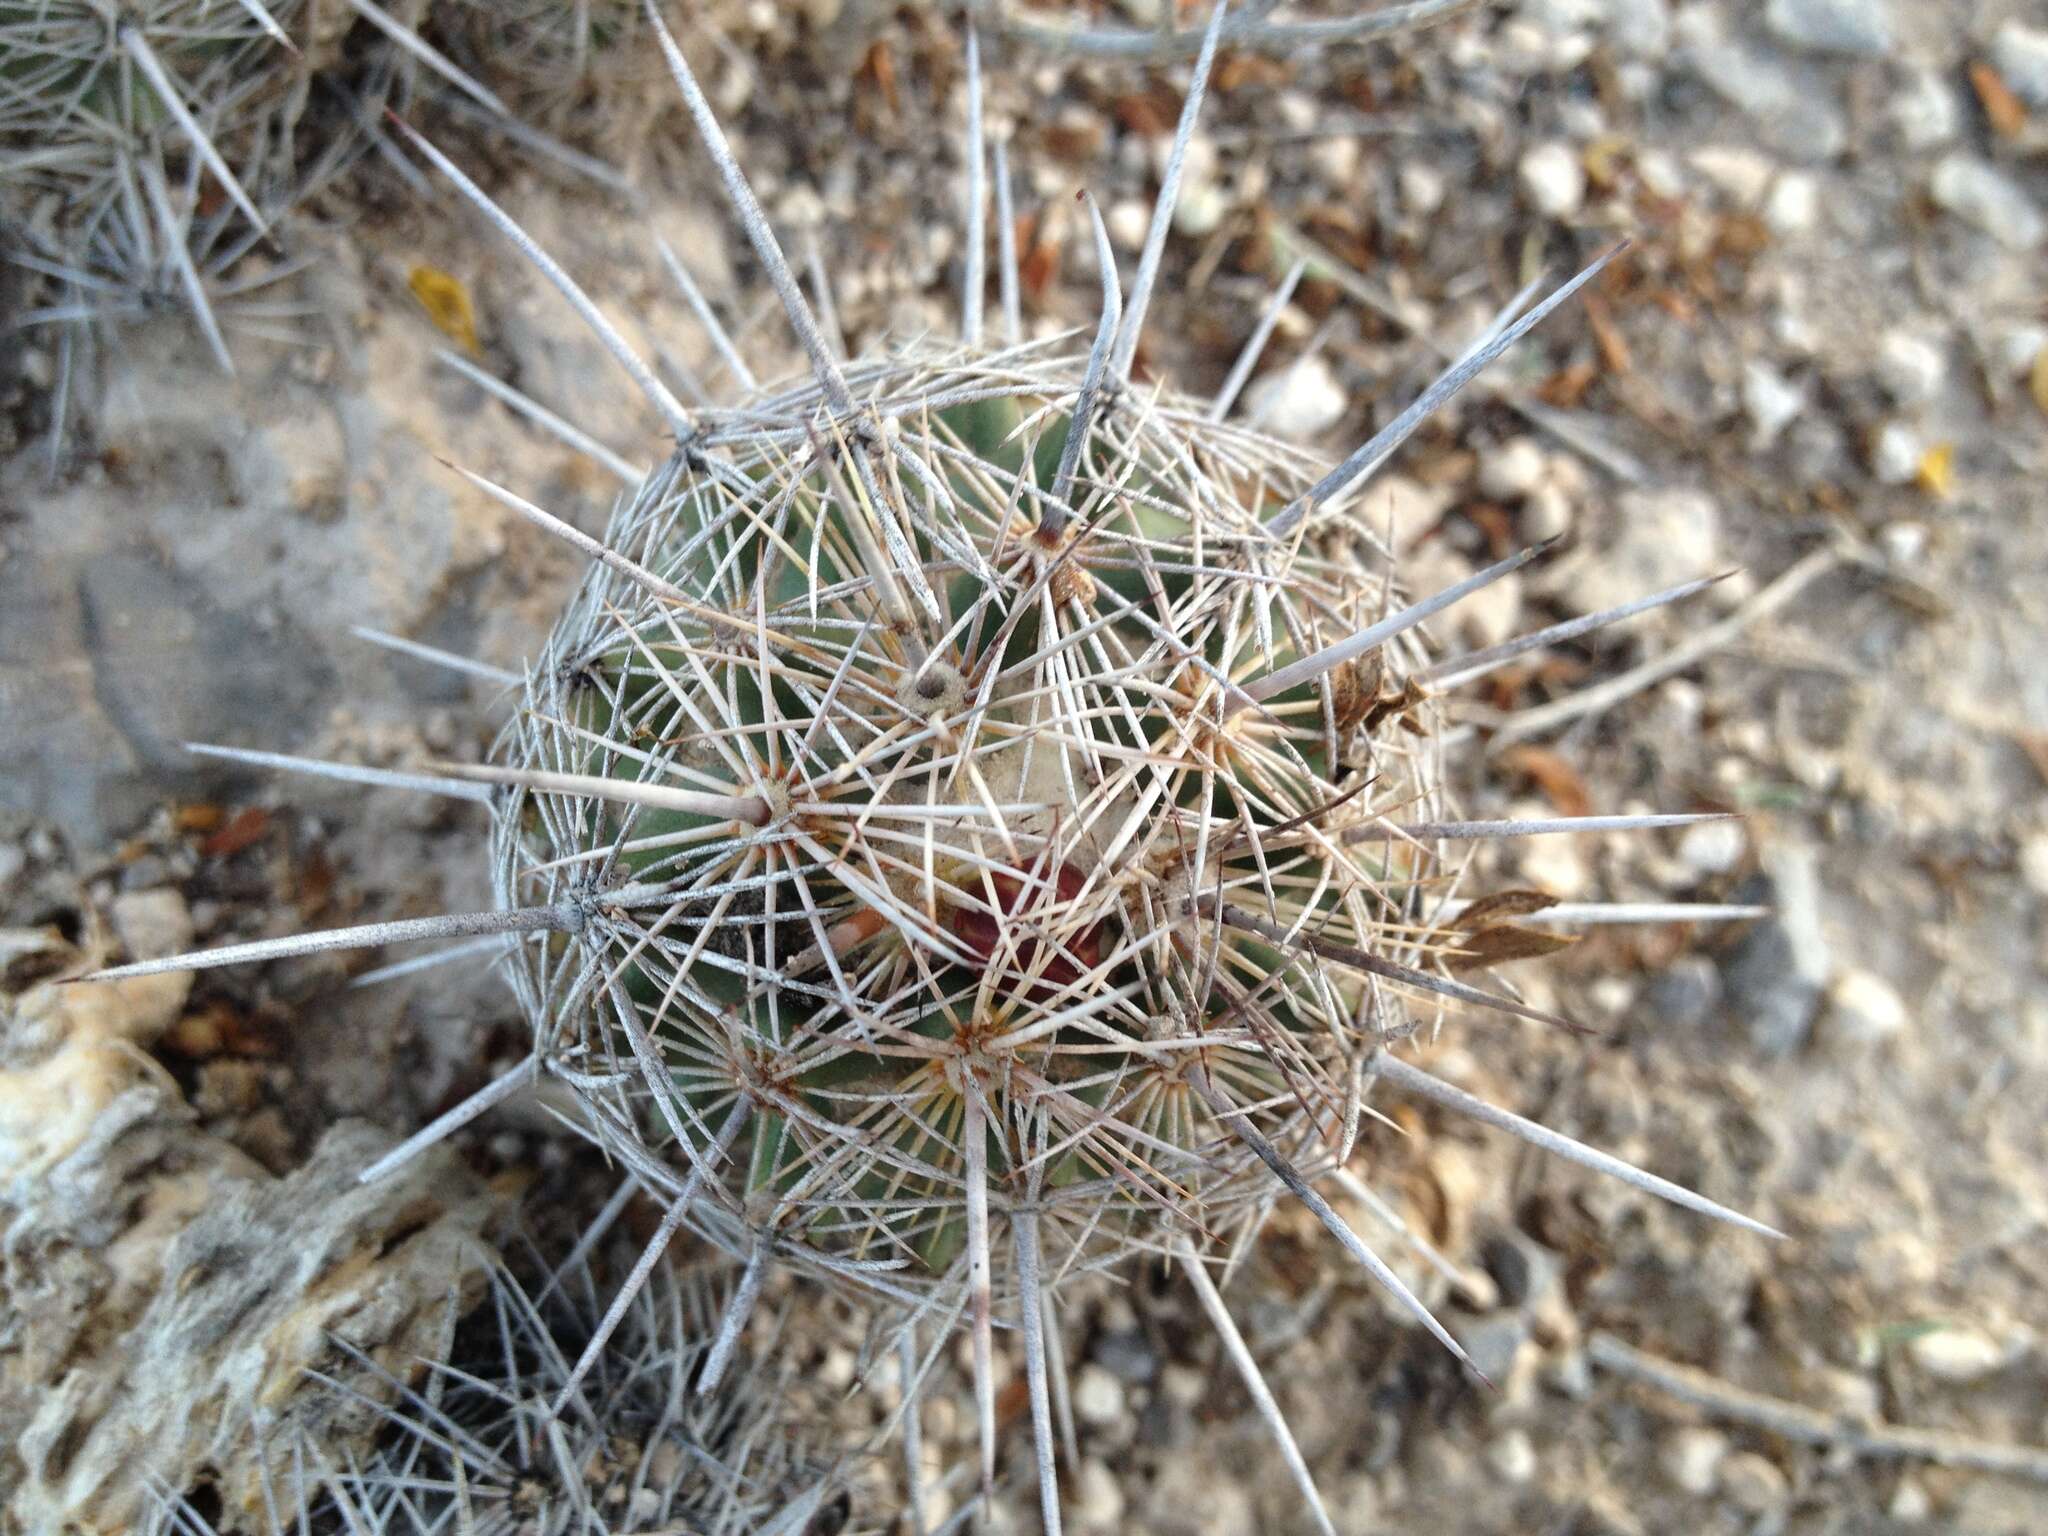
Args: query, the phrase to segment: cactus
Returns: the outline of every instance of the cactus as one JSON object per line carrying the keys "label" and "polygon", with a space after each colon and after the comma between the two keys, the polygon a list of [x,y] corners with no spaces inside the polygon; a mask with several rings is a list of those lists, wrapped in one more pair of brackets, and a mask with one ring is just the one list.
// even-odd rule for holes
{"label": "cactus", "polygon": [[[1453,971],[1558,947],[1526,892],[1455,907],[1439,894],[1445,850],[1485,838],[1685,825],[1686,815],[1512,823],[1452,821],[1441,800],[1442,692],[1521,653],[1699,591],[1704,580],[1480,653],[1433,659],[1426,621],[1544,552],[1526,549],[1443,591],[1415,595],[1351,506],[1358,488],[1440,404],[1601,270],[1604,257],[1535,305],[1524,292],[1421,398],[1334,467],[1224,419],[1268,325],[1215,405],[1133,381],[1133,362],[1226,7],[1211,16],[1145,248],[1127,296],[1091,202],[1103,308],[1088,344],[1023,341],[1008,220],[997,243],[1002,340],[984,337],[985,168],[976,47],[969,32],[967,252],[961,336],[844,358],[803,292],[658,9],[646,13],[690,113],[810,364],[807,377],[762,385],[719,331],[745,393],[719,411],[686,410],[575,283],[446,156],[415,134],[410,142],[558,286],[674,430],[676,449],[621,500],[601,540],[473,474],[467,479],[591,561],[487,762],[397,774],[210,747],[216,755],[485,801],[492,808],[497,909],[218,949],[171,964],[229,964],[311,949],[448,937],[502,952],[535,1036],[527,1063],[412,1139],[426,1146],[544,1073],[581,1095],[588,1127],[669,1210],[615,1304],[613,1323],[685,1225],[746,1262],[725,1327],[743,1322],[771,1260],[868,1293],[910,1320],[966,1317],[973,1339],[984,1495],[995,1481],[992,1331],[999,1318],[1023,1330],[1044,1517],[1057,1530],[1042,1300],[1073,1274],[1144,1251],[1177,1264],[1214,1320],[1325,1530],[1328,1519],[1210,1275],[1282,1197],[1297,1199],[1454,1353],[1458,1346],[1316,1188],[1348,1160],[1366,1095],[1376,1083],[1468,1114],[1704,1214],[1764,1233],[1753,1220],[1460,1093],[1395,1053],[1443,1005],[1574,1026]],[[563,1392],[602,1356],[601,1324]],[[717,322],[671,258],[700,317]]]}
{"label": "cactus", "polygon": [[446,1358],[426,1361],[421,1379],[401,1379],[362,1357],[362,1369],[383,1377],[390,1407],[336,1381],[315,1381],[303,1388],[382,1419],[373,1451],[339,1462],[314,1443],[278,1448],[270,1460],[286,1470],[267,1485],[260,1504],[205,1521],[193,1496],[159,1497],[147,1528],[161,1536],[219,1529],[265,1532],[528,1531],[560,1536],[687,1530],[833,1536],[874,1527],[850,1524],[855,1458],[827,1457],[796,1429],[788,1361],[750,1359],[718,1325],[733,1278],[712,1265],[664,1266],[618,1320],[593,1364],[565,1394],[566,1379],[604,1317],[601,1286],[581,1244],[557,1265],[545,1264],[531,1235],[519,1237],[513,1259],[489,1271],[487,1295],[451,1330]]}

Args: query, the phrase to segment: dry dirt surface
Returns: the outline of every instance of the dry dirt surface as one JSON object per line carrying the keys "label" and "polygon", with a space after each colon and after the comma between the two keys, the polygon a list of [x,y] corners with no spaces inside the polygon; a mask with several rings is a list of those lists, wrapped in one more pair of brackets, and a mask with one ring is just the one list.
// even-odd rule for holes
{"label": "dry dirt surface", "polygon": [[[1632,241],[1613,269],[1406,447],[1372,501],[1417,570],[1454,574],[1545,536],[1566,544],[1444,633],[1478,643],[1711,569],[1738,569],[1704,598],[1506,675],[1451,754],[1468,813],[1731,809],[1747,818],[1666,837],[1547,838],[1505,855],[1499,873],[1571,901],[1768,901],[1776,915],[1753,924],[1612,926],[1516,977],[1539,1006],[1564,1001],[1600,1038],[1452,1019],[1430,1050],[1438,1073],[1783,1228],[1784,1243],[1729,1233],[1464,1124],[1402,1107],[1368,1134],[1357,1166],[1461,1272],[1454,1285],[1380,1235],[1497,1385],[1477,1389],[1302,1220],[1277,1219],[1228,1292],[1343,1532],[2043,1532],[2044,1458],[2000,1476],[1904,1454],[1873,1424],[1939,1431],[1986,1453],[2048,1440],[2048,116],[2048,14],[2018,0],[1521,0],[1395,39],[1296,54],[1227,49],[1215,76],[1143,368],[1212,390],[1295,253],[1317,253],[1248,399],[1270,428],[1342,452],[1380,426],[1523,281]],[[473,299],[482,363],[637,462],[663,451],[650,414],[560,300],[443,189],[422,203],[370,158],[317,202],[319,261],[295,284],[294,345],[235,328],[231,380],[175,320],[124,329],[84,389],[84,415],[53,469],[45,447],[51,341],[31,333],[0,407],[0,918],[88,935],[120,892],[175,889],[203,942],[488,904],[476,808],[210,768],[180,750],[191,739],[388,763],[482,751],[495,724],[488,687],[364,645],[361,624],[514,667],[539,641],[574,567],[436,461],[459,463],[594,529],[615,483],[434,359],[445,345],[407,285],[422,264],[453,275]],[[819,250],[849,345],[951,319],[957,300],[962,82],[956,27],[932,9],[729,5],[714,94],[772,215]],[[158,1052],[213,1130],[283,1176],[345,1115],[408,1131],[521,1054],[511,1000],[463,966],[350,992],[375,957],[324,956],[203,977]],[[1191,1297],[1144,1269],[1076,1293],[1062,1312],[1078,1421],[1068,1529],[1198,1536],[1313,1529]],[[446,142],[627,327],[719,392],[726,381],[655,256],[656,232],[682,252],[757,356],[791,360],[779,319],[682,120],[628,74],[610,154],[645,196],[638,205],[449,123]],[[1000,39],[990,45],[990,113],[1016,164],[1028,326],[1050,332],[1091,318],[1095,277],[1072,194],[1090,188],[1131,263],[1187,66],[1071,56]],[[565,1154],[539,1109],[514,1105],[459,1143],[478,1172],[553,1170]],[[857,1324],[798,1296],[818,1314],[786,1333],[822,1381],[852,1376]],[[972,1464],[972,1404],[934,1402],[924,1428],[933,1471]],[[1670,678],[1565,703],[1667,655]],[[1037,1528],[1024,1477],[1004,1495],[1006,1529]],[[1644,1381],[1646,1354],[1711,1374],[1674,1383]],[[887,1401],[886,1382],[847,1403],[850,1425]],[[1775,1418],[1750,1393],[1811,1411]]]}

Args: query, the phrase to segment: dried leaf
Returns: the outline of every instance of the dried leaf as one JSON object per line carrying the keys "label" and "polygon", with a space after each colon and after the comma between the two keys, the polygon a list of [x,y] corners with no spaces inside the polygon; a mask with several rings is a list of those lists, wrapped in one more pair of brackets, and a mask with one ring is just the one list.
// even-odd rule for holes
{"label": "dried leaf", "polygon": [[474,308],[469,292],[461,281],[445,271],[422,264],[410,269],[408,286],[435,326],[473,357],[480,352]]}
{"label": "dried leaf", "polygon": [[893,116],[899,114],[901,105],[893,52],[887,39],[877,39],[869,48],[856,74],[856,79],[872,85],[880,91],[889,113]]}
{"label": "dried leaf", "polygon": [[1587,293],[1583,302],[1585,313],[1607,372],[1624,375],[1632,371],[1632,358],[1626,343],[1614,321],[1607,301],[1597,293]]}
{"label": "dried leaf", "polygon": [[1592,806],[1591,796],[1577,770],[1557,750],[1523,743],[1502,753],[1503,764],[1532,780],[1558,814],[1566,816],[1588,815]]}
{"label": "dried leaf", "polygon": [[2044,414],[2048,414],[2048,345],[2044,345],[2036,356],[2030,372],[2029,388],[2034,402]]}
{"label": "dried leaf", "polygon": [[1970,64],[1968,75],[1990,126],[2000,138],[2016,139],[2026,127],[2027,108],[1992,66],[1982,61]]}
{"label": "dried leaf", "polygon": [[1506,919],[1526,916],[1545,910],[1558,904],[1558,897],[1534,888],[1517,888],[1497,892],[1474,901],[1460,915],[1452,926],[1466,932],[1473,932]]}
{"label": "dried leaf", "polygon": [[238,812],[217,830],[203,840],[199,847],[200,854],[207,858],[225,858],[244,850],[260,840],[269,828],[271,813],[259,807],[250,807]]}
{"label": "dried leaf", "polygon": [[1923,492],[1938,499],[1946,499],[1954,487],[1954,444],[1943,441],[1927,449],[1922,456],[1916,471],[1915,482]]}
{"label": "dried leaf", "polygon": [[195,834],[211,833],[220,827],[227,817],[226,811],[220,805],[204,802],[180,805],[174,813],[174,824],[180,832]]}
{"label": "dried leaf", "polygon": [[1485,968],[1510,961],[1549,956],[1578,943],[1578,936],[1515,925],[1502,925],[1477,930],[1460,940],[1458,951],[1447,957],[1448,968],[1455,973]]}
{"label": "dried leaf", "polygon": [[2048,786],[2048,731],[2020,731],[2015,733],[2015,740],[2028,757],[2044,784]]}

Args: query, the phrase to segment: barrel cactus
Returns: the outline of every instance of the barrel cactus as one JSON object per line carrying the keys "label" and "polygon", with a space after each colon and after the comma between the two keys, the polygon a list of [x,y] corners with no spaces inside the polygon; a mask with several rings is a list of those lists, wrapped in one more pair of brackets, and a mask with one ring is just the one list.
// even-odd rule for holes
{"label": "barrel cactus", "polygon": [[763,384],[720,332],[743,394],[716,410],[686,410],[577,285],[444,154],[411,140],[568,297],[675,431],[675,448],[621,499],[601,540],[476,475],[469,480],[591,560],[487,760],[392,774],[233,751],[226,755],[483,800],[492,807],[497,909],[221,949],[177,963],[229,963],[311,948],[447,937],[503,949],[535,1041],[526,1065],[414,1138],[431,1142],[542,1074],[574,1088],[593,1133],[669,1208],[618,1307],[685,1227],[745,1260],[731,1315],[743,1320],[770,1261],[870,1293],[916,1325],[965,1317],[974,1339],[984,1491],[994,1480],[993,1328],[1022,1331],[1045,1517],[1058,1524],[1042,1299],[1073,1274],[1143,1251],[1175,1262],[1200,1294],[1319,1517],[1306,1470],[1224,1308],[1210,1269],[1250,1237],[1278,1198],[1298,1199],[1453,1351],[1458,1347],[1318,1190],[1345,1163],[1375,1082],[1473,1115],[1706,1214],[1766,1232],[1747,1218],[1469,1097],[1400,1057],[1396,1048],[1445,1005],[1574,1026],[1467,972],[1558,947],[1553,930],[1524,924],[1540,895],[1451,903],[1440,879],[1449,850],[1481,838],[1685,824],[1686,815],[1514,823],[1455,821],[1443,802],[1443,691],[1529,650],[1700,590],[1703,580],[1483,652],[1436,659],[1427,621],[1545,551],[1527,548],[1444,590],[1410,594],[1357,493],[1434,409],[1599,271],[1599,261],[1539,302],[1522,293],[1420,399],[1336,465],[1228,420],[1228,406],[1135,379],[1133,363],[1226,7],[1211,17],[1142,257],[1128,292],[1091,202],[1103,303],[1091,336],[1024,340],[1008,219],[998,220],[995,324],[985,318],[986,203],[1007,206],[1005,175],[988,177],[973,40],[969,39],[965,295],[958,339],[902,341],[847,360],[806,297],[658,9],[646,13],[709,154],[810,364],[804,376]]}

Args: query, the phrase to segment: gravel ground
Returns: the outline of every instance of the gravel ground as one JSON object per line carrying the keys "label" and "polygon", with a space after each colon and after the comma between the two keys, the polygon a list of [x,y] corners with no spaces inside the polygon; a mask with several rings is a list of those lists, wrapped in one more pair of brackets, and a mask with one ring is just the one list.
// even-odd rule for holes
{"label": "gravel ground", "polygon": [[[2048,636],[2048,17],[2018,0],[1524,0],[1393,41],[1296,57],[1227,53],[1215,81],[1144,365],[1197,390],[1216,386],[1294,252],[1314,249],[1343,274],[1304,281],[1247,403],[1272,428],[1340,450],[1364,439],[1527,277],[1633,242],[1608,274],[1408,447],[1372,496],[1417,568],[1454,575],[1518,543],[1562,533],[1566,551],[1462,613],[1451,639],[1478,642],[1714,568],[1740,568],[1704,598],[1506,680],[1463,738],[1459,789],[1468,812],[1734,808],[1748,819],[1671,838],[1552,838],[1507,855],[1497,873],[1574,900],[1769,900],[1777,915],[1747,928],[1613,927],[1520,979],[1604,1032],[1587,1044],[1495,1025],[1446,1029],[1433,1070],[1784,1228],[1785,1244],[1728,1234],[1436,1115],[1398,1108],[1366,1137],[1359,1166],[1465,1274],[1461,1286],[1404,1263],[1498,1386],[1486,1395],[1296,1218],[1278,1218],[1228,1292],[1343,1531],[2025,1532],[2048,1529],[2044,1484],[1847,1450],[1867,1421],[1939,1429],[1988,1446],[2048,1442],[2047,1096]],[[177,888],[204,942],[487,902],[479,826],[468,810],[202,769],[177,747],[192,738],[389,762],[478,751],[492,730],[486,690],[354,639],[362,624],[514,666],[540,637],[572,567],[435,462],[461,463],[591,528],[614,484],[433,359],[441,338],[407,290],[420,263],[455,275],[473,298],[484,364],[634,458],[658,452],[654,424],[574,317],[463,209],[401,197],[374,160],[328,194],[299,347],[236,334],[231,381],[174,322],[125,330],[55,477],[37,441],[53,358],[32,342],[1,408],[17,447],[0,465],[0,898],[9,925],[89,924],[118,891]],[[958,45],[922,9],[737,7],[714,89],[765,201],[786,230],[814,228],[850,343],[945,320],[955,302],[957,197]],[[510,1001],[459,967],[352,993],[341,983],[371,960],[323,957],[201,979],[192,998],[249,1045],[228,1093],[206,1047],[167,1057],[206,1121],[281,1174],[342,1114],[408,1129],[518,1055]],[[1069,1529],[1191,1535],[1312,1529],[1190,1296],[1144,1271],[1076,1293],[1063,1312],[1080,1426]],[[514,214],[621,317],[717,390],[716,362],[656,261],[649,227],[677,246],[759,355],[788,347],[686,132],[657,96],[631,95],[612,151],[648,196],[643,210],[449,130]],[[990,111],[1014,139],[1030,327],[1055,330],[1090,317],[1094,276],[1071,193],[1091,188],[1131,261],[1187,71],[995,49]],[[1841,1428],[1821,1447],[1630,1382],[1625,1344],[1814,1410]],[[544,1161],[546,1118],[515,1105],[464,1148],[488,1172]],[[933,1470],[971,1464],[972,1407],[934,1402],[924,1425]],[[1555,702],[1676,650],[1674,678],[1577,715]],[[852,1379],[859,1324],[832,1311],[807,1330],[820,1380]],[[851,1422],[887,1404],[880,1381],[843,1407]],[[1035,1529],[1030,1499],[1012,1490],[1008,1528]]]}

